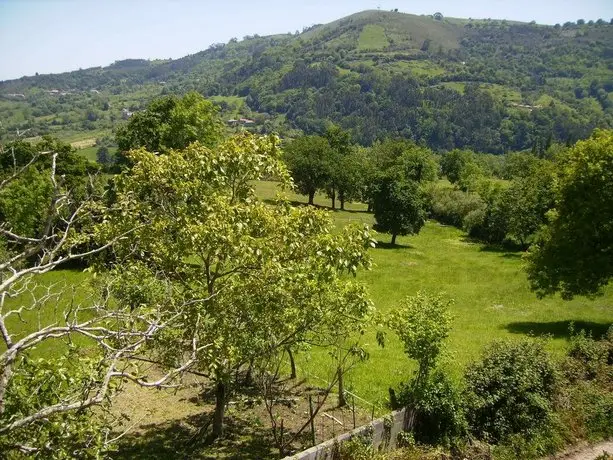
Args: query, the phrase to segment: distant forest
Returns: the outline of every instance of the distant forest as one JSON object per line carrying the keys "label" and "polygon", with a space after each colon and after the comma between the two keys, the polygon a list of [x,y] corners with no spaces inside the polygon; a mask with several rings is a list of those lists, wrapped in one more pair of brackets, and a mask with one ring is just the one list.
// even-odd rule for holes
{"label": "distant forest", "polygon": [[193,89],[212,99],[227,119],[243,116],[255,119],[254,130],[261,133],[276,132],[286,137],[324,133],[331,122],[350,132],[354,141],[366,146],[386,138],[406,138],[441,152],[461,147],[491,153],[526,150],[544,152],[552,142],[571,144],[590,135],[595,128],[613,128],[613,20],[579,21],[551,26],[503,21],[446,18],[441,15],[417,16],[395,12],[365,11],[329,24],[310,27],[299,33],[262,37],[256,35],[212,45],[205,51],[176,60],[154,61],[135,59],[120,61],[104,68],[95,68],[55,75],[39,75],[0,83],[1,136],[9,136],[17,130],[31,129],[30,135],[48,134],[74,136],[90,132],[93,137],[111,133],[128,115],[145,107],[152,98],[166,94],[183,94]]}

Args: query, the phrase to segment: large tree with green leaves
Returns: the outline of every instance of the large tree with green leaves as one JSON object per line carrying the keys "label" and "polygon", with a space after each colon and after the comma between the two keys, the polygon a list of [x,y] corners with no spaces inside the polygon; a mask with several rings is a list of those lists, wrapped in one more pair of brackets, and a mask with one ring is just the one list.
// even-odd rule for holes
{"label": "large tree with green leaves", "polygon": [[212,146],[221,140],[224,132],[224,127],[217,114],[218,108],[212,103],[196,92],[190,92],[182,97],[167,96],[153,100],[145,110],[133,114],[127,123],[119,128],[116,136],[119,152],[117,159],[118,164],[125,164],[127,158],[125,154],[128,150],[142,147],[152,152],[164,153],[170,149],[178,149],[187,147],[190,143],[198,141],[207,146]]}
{"label": "large tree with green leaves", "polygon": [[571,298],[576,295],[594,295],[600,293],[613,276],[613,131],[597,130],[590,139],[579,142],[558,160],[556,208],[550,213],[550,222],[543,228],[528,255],[528,277],[534,290],[541,296],[560,292],[563,298]]}
{"label": "large tree with green leaves", "polygon": [[366,249],[372,244],[367,227],[348,227],[338,234],[328,214],[310,207],[291,207],[288,202],[264,203],[255,197],[253,180],[275,176],[286,186],[290,185],[289,175],[282,161],[277,137],[258,137],[244,133],[231,138],[211,149],[196,142],[183,150],[170,150],[167,155],[156,155],[143,149],[127,153],[135,165],[116,180],[116,206],[107,226],[110,235],[122,234],[127,228],[136,230],[117,247],[117,274],[125,292],[117,297],[119,303],[131,305],[138,309],[160,308],[169,317],[179,316],[181,321],[161,334],[152,352],[159,362],[177,367],[186,355],[195,356],[197,369],[208,376],[215,385],[216,404],[212,436],[217,437],[223,433],[224,411],[238,372],[304,341],[318,344],[335,343],[340,329],[344,338],[357,330],[371,309],[362,287],[342,276],[370,263]]}

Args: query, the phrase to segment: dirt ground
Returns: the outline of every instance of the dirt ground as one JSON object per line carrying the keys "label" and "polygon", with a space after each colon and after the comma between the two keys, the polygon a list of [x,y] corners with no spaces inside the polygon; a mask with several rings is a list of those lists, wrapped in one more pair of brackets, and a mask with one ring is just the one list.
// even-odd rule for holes
{"label": "dirt ground", "polygon": [[554,457],[557,460],[593,460],[606,453],[610,455],[613,459],[613,439],[608,441],[602,442],[594,445],[586,446],[578,446],[570,451],[558,456]]}
{"label": "dirt ground", "polygon": [[[207,442],[214,406],[214,400],[209,381],[201,377],[188,376],[180,389],[147,389],[129,383],[123,392],[119,394],[114,402],[112,411],[116,419],[116,433],[128,432],[119,439],[119,450],[112,456],[117,459],[161,459],[192,458],[196,459],[229,458],[253,459],[280,458],[272,435],[270,415],[263,400],[253,388],[233,393],[226,412],[226,432],[223,439],[211,443]],[[312,434],[309,423],[309,394],[314,410],[321,403],[321,407],[314,422],[316,444],[372,421],[372,410],[355,407],[355,425],[352,399],[344,409],[337,408],[337,394],[330,394],[326,400],[321,389],[306,386],[303,381],[286,380],[276,396],[276,402],[272,412],[277,424],[279,436],[281,420],[283,424],[284,440],[296,437],[284,454],[289,455],[312,446]],[[305,426],[300,435],[293,436]]]}

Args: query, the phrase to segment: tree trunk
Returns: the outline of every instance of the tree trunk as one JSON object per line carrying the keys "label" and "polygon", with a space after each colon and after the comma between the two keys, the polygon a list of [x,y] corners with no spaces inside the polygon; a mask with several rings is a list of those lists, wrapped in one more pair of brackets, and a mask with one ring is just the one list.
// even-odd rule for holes
{"label": "tree trunk", "polygon": [[372,208],[373,208],[372,202],[369,201],[367,204],[367,212],[372,212]]}
{"label": "tree trunk", "polygon": [[397,234],[393,233],[392,236],[391,244],[394,245],[396,244],[396,240]]}
{"label": "tree trunk", "polygon": [[296,371],[296,367],[294,357],[290,347],[287,347],[286,350],[288,354],[290,362],[291,372],[290,379],[296,379],[297,376]]}
{"label": "tree trunk", "polygon": [[335,209],[336,197],[336,192],[335,188],[332,188],[331,195],[332,204],[332,208],[333,210]]}
{"label": "tree trunk", "polygon": [[252,358],[249,363],[249,365],[245,375],[244,382],[244,386],[248,387],[253,385],[253,380],[252,375],[254,362]]}
{"label": "tree trunk", "polygon": [[339,194],[340,208],[341,210],[345,210],[345,193],[341,190],[339,190]]}
{"label": "tree trunk", "polygon": [[308,203],[309,205],[313,205],[314,203],[314,199],[315,191],[310,191],[308,197]]}
{"label": "tree trunk", "polygon": [[226,408],[227,390],[226,386],[222,381],[216,383],[216,403],[213,424],[212,438],[217,439],[223,435],[225,406]]}
{"label": "tree trunk", "polygon": [[342,368],[339,366],[337,370],[338,374],[338,407],[343,407],[347,404],[345,399],[344,390],[343,375]]}

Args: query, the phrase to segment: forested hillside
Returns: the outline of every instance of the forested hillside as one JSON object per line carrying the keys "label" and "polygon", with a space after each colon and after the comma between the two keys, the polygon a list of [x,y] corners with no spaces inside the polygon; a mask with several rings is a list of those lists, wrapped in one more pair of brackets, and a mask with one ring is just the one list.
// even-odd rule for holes
{"label": "forested hillside", "polygon": [[245,117],[253,119],[256,131],[292,136],[299,130],[308,133],[323,133],[330,120],[350,132],[354,140],[366,146],[386,137],[407,137],[441,151],[464,147],[483,152],[497,153],[527,149],[542,151],[555,141],[569,143],[588,136],[596,127],[613,127],[613,25],[607,20],[570,22],[553,26],[491,20],[451,19],[441,15],[417,16],[397,12],[365,11],[326,25],[313,26],[300,32],[264,37],[254,35],[211,46],[205,51],[176,60],[152,61],[135,59],[117,62],[109,66],[55,75],[39,75],[0,83],[0,135],[5,136],[30,128],[28,135],[55,134],[65,138],[98,137],[111,133],[130,113],[142,109],[154,96],[197,90],[219,104],[226,119]]}

